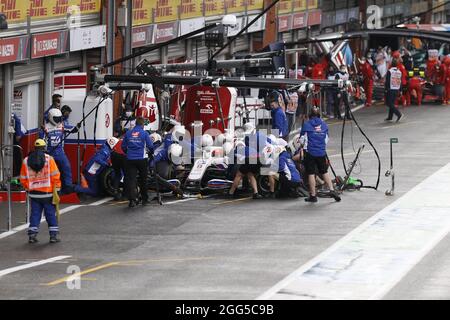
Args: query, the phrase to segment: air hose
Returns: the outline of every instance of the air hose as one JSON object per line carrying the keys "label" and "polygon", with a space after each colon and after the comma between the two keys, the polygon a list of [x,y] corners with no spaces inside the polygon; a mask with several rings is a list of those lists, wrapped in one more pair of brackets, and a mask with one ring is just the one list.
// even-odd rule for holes
{"label": "air hose", "polygon": [[[377,158],[378,164],[378,172],[377,181],[375,186],[366,186],[362,185],[362,180],[361,183],[361,188],[365,188],[377,190],[379,185],[381,174],[381,160],[378,152],[372,142],[368,137],[359,124],[350,108],[348,98],[346,98],[344,102],[345,103],[345,107],[348,113],[360,132],[362,134],[374,151]],[[348,174],[345,162],[343,147],[346,118],[347,114],[345,114],[344,117],[341,134],[341,157],[345,173]],[[343,92],[343,94],[347,95],[347,92]]]}

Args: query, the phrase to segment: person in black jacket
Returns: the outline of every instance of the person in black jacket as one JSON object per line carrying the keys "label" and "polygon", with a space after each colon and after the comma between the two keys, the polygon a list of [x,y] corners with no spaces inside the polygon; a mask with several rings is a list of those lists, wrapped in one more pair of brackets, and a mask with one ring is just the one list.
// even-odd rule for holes
{"label": "person in black jacket", "polygon": [[385,86],[385,91],[386,97],[385,95],[386,104],[389,108],[388,117],[384,121],[392,121],[394,113],[397,117],[397,123],[403,118],[403,114],[395,107],[395,101],[398,96],[401,89],[402,83],[401,85],[402,79],[402,73],[397,67],[397,60],[393,60],[390,68],[387,73],[386,77]]}

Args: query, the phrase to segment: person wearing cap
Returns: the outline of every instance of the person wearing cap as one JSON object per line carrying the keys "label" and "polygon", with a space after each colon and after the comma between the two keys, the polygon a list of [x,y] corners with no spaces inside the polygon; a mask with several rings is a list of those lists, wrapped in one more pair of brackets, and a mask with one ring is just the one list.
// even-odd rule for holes
{"label": "person wearing cap", "polygon": [[75,192],[87,194],[91,196],[96,197],[100,195],[100,184],[99,180],[100,176],[109,165],[112,151],[116,145],[120,140],[114,137],[109,137],[105,142],[99,151],[97,151],[94,155],[88,162],[85,167],[83,171],[83,175],[87,182],[87,187],[81,186],[79,185],[75,186]]}
{"label": "person wearing cap", "polygon": [[52,103],[48,109],[44,111],[44,118],[43,116],[44,121],[44,125],[49,121],[48,116],[50,110],[55,108],[57,109],[61,109],[61,103],[62,95],[58,94],[53,94],[52,97]]}
{"label": "person wearing cap", "polygon": [[136,126],[132,129],[127,131],[123,139],[121,147],[127,158],[125,172],[125,192],[128,196],[130,209],[138,204],[136,192],[136,178],[139,171],[139,185],[142,202],[144,206],[149,204],[147,191],[148,169],[148,163],[149,153],[153,154],[154,147],[152,141],[148,132],[144,130],[145,119],[139,116],[136,120]]}
{"label": "person wearing cap", "polygon": [[326,149],[328,141],[328,126],[320,117],[320,109],[314,106],[311,110],[309,117],[309,121],[305,122],[301,130],[300,135],[301,143],[304,147],[304,161],[306,173],[308,176],[308,180],[310,195],[305,201],[310,202],[317,202],[318,200],[316,194],[316,181],[315,177],[316,171],[320,174],[324,180],[330,191],[330,195],[337,201],[342,200],[334,189],[331,179],[328,173],[328,163]]}
{"label": "person wearing cap", "polygon": [[[274,161],[271,166],[272,171],[269,177],[270,193],[269,197],[272,198],[278,197],[278,198],[290,196],[298,197],[297,188],[301,185],[302,179],[290,154],[286,149],[287,145],[286,141],[282,139],[278,139],[274,148]],[[280,184],[280,188],[278,194],[275,193],[275,185],[278,178]]]}
{"label": "person wearing cap", "polygon": [[50,243],[55,243],[61,241],[58,239],[59,229],[56,213],[56,207],[53,203],[54,193],[61,189],[60,173],[53,157],[45,153],[46,143],[43,139],[37,139],[34,144],[35,148],[23,161],[20,174],[20,180],[23,186],[29,195],[31,208],[30,223],[28,231],[29,243],[34,243],[38,242],[37,238],[42,214],[43,211],[48,224],[50,237]]}
{"label": "person wearing cap", "polygon": [[77,133],[79,129],[81,126],[81,124],[74,126],[69,123],[69,119],[71,112],[72,114],[72,109],[67,105],[65,105],[61,107],[61,110],[64,128],[66,133]]}
{"label": "person wearing cap", "polygon": [[272,91],[269,95],[269,101],[271,109],[272,123],[272,130],[278,130],[279,136],[286,140],[289,134],[288,129],[288,122],[285,114],[282,109],[280,105],[280,94],[276,91]]}

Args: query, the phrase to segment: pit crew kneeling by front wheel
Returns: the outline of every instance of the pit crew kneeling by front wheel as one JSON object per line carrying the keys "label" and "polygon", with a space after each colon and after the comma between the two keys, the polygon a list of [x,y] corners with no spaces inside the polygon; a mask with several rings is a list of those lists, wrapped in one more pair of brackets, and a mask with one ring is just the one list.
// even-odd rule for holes
{"label": "pit crew kneeling by front wheel", "polygon": [[[300,174],[295,165],[289,153],[286,149],[287,143],[285,140],[280,138],[272,145],[266,146],[263,152],[267,161],[266,164],[270,164],[270,169],[268,177],[270,191],[267,196],[270,198],[283,198],[288,197],[297,198],[301,196],[299,189],[302,183],[302,180]],[[278,191],[276,191],[277,180],[279,183]]]}
{"label": "pit crew kneeling by front wheel", "polygon": [[334,189],[328,170],[328,164],[326,150],[328,139],[328,126],[320,117],[320,109],[316,107],[312,107],[309,117],[310,120],[304,123],[300,133],[300,137],[305,153],[305,157],[304,162],[309,186],[310,196],[304,200],[307,202],[316,202],[318,201],[316,193],[316,180],[315,176],[317,171],[321,175],[330,191],[330,196],[334,198],[337,201],[342,201],[340,197]]}
{"label": "pit crew kneeling by front wheel", "polygon": [[114,137],[109,137],[105,142],[101,149],[95,153],[93,157],[89,160],[84,170],[83,171],[83,175],[88,185],[75,185],[75,192],[87,194],[91,196],[96,197],[100,196],[101,192],[100,182],[99,180],[101,175],[104,171],[109,165],[110,160],[112,151],[119,141],[120,140]]}

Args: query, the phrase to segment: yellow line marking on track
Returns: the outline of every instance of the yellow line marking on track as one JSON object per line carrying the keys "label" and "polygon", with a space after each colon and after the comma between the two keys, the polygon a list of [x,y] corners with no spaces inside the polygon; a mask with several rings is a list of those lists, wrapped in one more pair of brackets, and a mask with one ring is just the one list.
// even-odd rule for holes
{"label": "yellow line marking on track", "polygon": [[135,260],[118,262],[114,262],[108,263],[95,267],[76,273],[70,275],[42,285],[47,286],[55,286],[63,283],[69,280],[80,277],[81,280],[89,279],[93,281],[97,279],[93,278],[82,278],[82,276],[88,274],[109,268],[116,266],[140,266],[145,263],[158,262],[170,262],[185,261],[208,260],[215,259],[215,257],[199,257],[197,258],[169,258],[157,259],[139,260]]}
{"label": "yellow line marking on track", "polygon": [[74,279],[74,278],[83,276],[83,275],[95,272],[104,269],[119,265],[121,263],[119,262],[113,262],[105,264],[92,268],[91,268],[81,272],[72,274],[68,276],[62,278],[45,284],[47,286],[54,286],[65,282],[70,279]]}
{"label": "yellow line marking on track", "polygon": [[243,198],[232,200],[222,202],[214,203],[214,205],[220,205],[225,204],[238,202],[243,201],[245,201],[253,198],[251,197],[245,197],[247,198]]}

